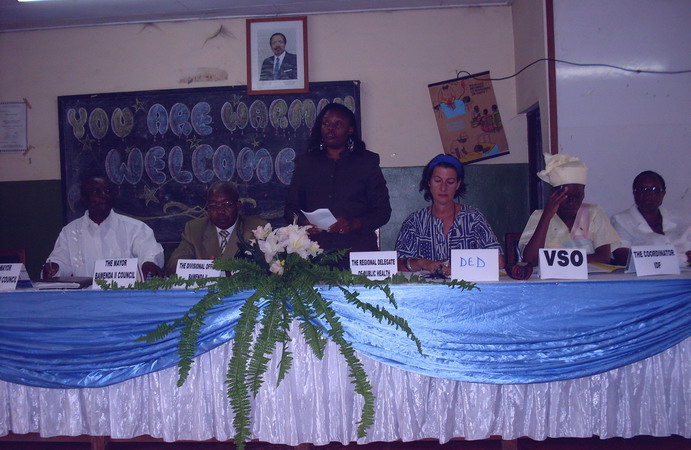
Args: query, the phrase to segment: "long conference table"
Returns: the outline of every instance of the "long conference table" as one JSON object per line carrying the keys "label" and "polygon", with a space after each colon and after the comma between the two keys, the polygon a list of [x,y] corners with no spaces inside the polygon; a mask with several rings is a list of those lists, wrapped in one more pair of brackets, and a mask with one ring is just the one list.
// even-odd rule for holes
{"label": "long conference table", "polygon": [[[347,336],[362,359],[376,396],[376,418],[366,437],[358,440],[355,429],[363,400],[353,392],[345,363],[336,346],[330,342],[321,361],[314,356],[294,324],[290,334],[294,360],[292,370],[278,387],[276,365],[271,363],[264,385],[253,401],[252,438],[286,445],[436,439],[443,443],[453,438],[482,439],[500,435],[502,439],[564,437],[691,436],[691,272],[677,276],[642,277],[596,274],[588,281],[505,281],[479,284],[479,290],[465,291],[442,285],[391,285],[398,304],[397,314],[407,319],[424,348],[421,355],[403,333],[385,326],[345,302],[340,291],[317,287],[340,314]],[[202,331],[197,356],[185,386],[177,387],[176,337],[150,344],[134,341],[160,323],[177,318],[203,295],[192,290],[42,291],[26,290],[0,294],[0,435],[38,433],[41,437],[90,435],[124,439],[147,435],[167,441],[232,439],[234,432],[224,381],[240,304],[251,292],[231,296],[213,310]],[[361,299],[385,306],[380,291],[358,288]]]}

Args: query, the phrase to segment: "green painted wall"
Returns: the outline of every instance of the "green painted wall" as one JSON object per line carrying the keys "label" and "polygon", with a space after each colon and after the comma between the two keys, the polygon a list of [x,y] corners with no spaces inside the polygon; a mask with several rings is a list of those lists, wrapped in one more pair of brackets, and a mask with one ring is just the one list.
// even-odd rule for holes
{"label": "green painted wall", "polygon": [[[528,164],[476,165],[464,165],[467,194],[460,202],[477,207],[488,220],[499,240],[503,245],[505,232],[521,232],[530,214],[528,198]],[[382,168],[387,181],[393,210],[392,216],[388,224],[381,228],[380,237],[382,250],[393,250],[401,224],[410,213],[429,205],[424,199],[418,189],[423,167],[407,167],[403,168]]]}
{"label": "green painted wall", "polygon": [[62,227],[62,211],[61,188],[60,180],[42,181],[4,182],[0,183],[0,209],[2,216],[0,223],[0,248],[24,248],[26,252],[27,264],[27,269],[32,279],[37,279],[40,274],[40,268],[51,251],[59,233]]}

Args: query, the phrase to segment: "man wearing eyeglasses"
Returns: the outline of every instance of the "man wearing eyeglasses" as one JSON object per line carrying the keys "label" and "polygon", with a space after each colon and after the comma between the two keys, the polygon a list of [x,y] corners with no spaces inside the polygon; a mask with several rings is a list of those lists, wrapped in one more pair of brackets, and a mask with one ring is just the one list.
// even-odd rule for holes
{"label": "man wearing eyeglasses", "polygon": [[187,222],[181,237],[181,242],[172,254],[166,265],[166,274],[176,273],[178,259],[214,259],[218,257],[235,257],[239,249],[240,235],[246,242],[253,238],[252,231],[258,227],[265,225],[266,221],[258,217],[240,215],[239,210],[241,204],[237,190],[231,182],[219,181],[212,184],[207,192],[206,208],[207,214],[200,218]]}
{"label": "man wearing eyeglasses", "polygon": [[118,214],[113,209],[114,190],[109,179],[101,174],[84,178],[81,187],[81,200],[87,210],[83,216],[72,221],[63,228],[49,257],[42,270],[42,276],[46,279],[54,277],[92,277],[96,261],[101,259],[122,258],[138,258],[143,277],[163,276],[163,248],[156,240],[152,229],[142,221]]}
{"label": "man wearing eyeglasses", "polygon": [[633,193],[635,204],[629,209],[616,214],[611,219],[611,223],[622,239],[622,244],[627,253],[631,246],[650,245],[673,245],[681,266],[691,265],[691,218],[686,214],[665,209],[662,205],[666,192],[666,185],[664,180],[658,173],[651,171],[645,171],[636,176],[633,183]]}

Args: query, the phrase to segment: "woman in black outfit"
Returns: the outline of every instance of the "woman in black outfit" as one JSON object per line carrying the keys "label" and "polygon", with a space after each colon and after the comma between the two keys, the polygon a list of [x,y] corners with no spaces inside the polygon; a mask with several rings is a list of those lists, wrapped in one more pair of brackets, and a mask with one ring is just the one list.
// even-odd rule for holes
{"label": "woman in black outfit", "polygon": [[[338,220],[325,231],[314,226],[310,231],[311,238],[317,241],[323,249],[349,249],[353,251],[376,251],[378,247],[375,230],[387,223],[391,214],[388,191],[379,163],[379,155],[367,150],[364,142],[358,138],[356,119],[352,111],[342,104],[330,103],[322,109],[317,118],[311,134],[307,153],[297,156],[285,211],[286,220],[291,224],[296,216],[299,225],[311,225],[300,210],[311,212],[320,208],[328,208]],[[348,255],[342,262],[341,267],[348,268]]]}

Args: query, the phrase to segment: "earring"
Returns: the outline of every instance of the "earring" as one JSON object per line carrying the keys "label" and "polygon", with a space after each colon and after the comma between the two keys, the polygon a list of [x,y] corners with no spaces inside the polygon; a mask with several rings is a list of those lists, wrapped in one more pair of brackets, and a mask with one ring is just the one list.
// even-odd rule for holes
{"label": "earring", "polygon": [[321,152],[325,151],[325,145],[323,141],[321,141],[319,145],[319,148]]}
{"label": "earring", "polygon": [[352,152],[354,148],[354,142],[352,138],[352,137],[348,139],[347,143],[347,147],[349,152]]}

